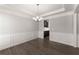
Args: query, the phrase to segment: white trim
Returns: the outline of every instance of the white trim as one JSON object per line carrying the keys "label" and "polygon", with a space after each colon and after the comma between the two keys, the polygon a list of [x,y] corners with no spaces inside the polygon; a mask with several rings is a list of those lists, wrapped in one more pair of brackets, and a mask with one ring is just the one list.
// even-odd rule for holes
{"label": "white trim", "polygon": [[5,13],[18,16],[26,18],[32,18],[33,16],[31,14],[22,12],[22,11],[15,10],[13,9],[12,11],[12,9],[5,6],[4,8],[4,6],[0,6],[0,13]]}
{"label": "white trim", "polygon": [[31,40],[34,39],[38,38],[38,31],[32,31],[30,32],[31,31],[27,32],[17,33],[12,33],[0,35],[0,50],[1,50],[11,47],[18,45]]}
{"label": "white trim", "polygon": [[65,16],[74,14],[74,12],[72,11],[68,11],[70,12],[67,12],[56,14],[45,18],[48,19],[55,18]]}
{"label": "white trim", "polygon": [[68,45],[75,47],[76,47],[76,43],[73,42],[75,41],[73,37],[73,33],[66,33],[56,32],[52,32],[51,30],[50,35],[50,40],[56,42],[57,42]]}
{"label": "white trim", "polygon": [[[63,12],[64,11],[65,11],[64,5],[63,4],[63,8],[57,10],[52,12],[47,13],[43,15],[40,16],[48,16],[48,17],[45,18],[57,17],[69,15],[73,14],[76,10],[78,6],[78,5],[77,3],[74,7],[73,11]],[[56,13],[60,13],[61,14],[56,14]],[[53,15],[54,13],[56,15]],[[64,13],[61,13],[62,12]],[[52,15],[51,15],[51,14],[52,14]],[[50,16],[49,16],[49,15],[50,15]]]}
{"label": "white trim", "polygon": [[65,11],[65,8],[62,8],[51,12],[40,15],[40,16],[44,17],[49,15],[54,14]]}
{"label": "white trim", "polygon": [[31,16],[22,14],[22,13],[10,11],[5,9],[0,9],[0,13],[8,14],[20,17],[25,18],[31,18],[29,19],[33,18]]}
{"label": "white trim", "polygon": [[73,26],[73,32],[74,36],[73,34],[75,40],[76,46],[77,47],[78,47],[78,43],[77,32],[77,18],[78,14],[76,13],[74,14],[73,15],[73,23],[74,21]]}
{"label": "white trim", "polygon": [[78,7],[78,5],[77,3],[74,7],[74,10],[72,11],[76,12]]}
{"label": "white trim", "polygon": [[78,15],[79,14],[72,12],[74,11],[70,11],[70,12],[63,13],[58,15],[55,15],[49,18],[55,18],[63,16],[72,15],[73,15],[73,35],[74,43],[74,47],[78,47],[78,42],[77,29],[77,23],[78,17],[77,19]]}
{"label": "white trim", "polygon": [[[35,15],[31,12],[26,10],[21,10],[23,9],[19,10],[15,9],[17,8],[11,8],[10,6],[6,5],[2,6],[2,7],[9,9],[15,12],[19,12],[18,11],[24,14],[26,14],[30,16],[34,16]],[[1,7],[1,6],[0,6],[0,7]]]}

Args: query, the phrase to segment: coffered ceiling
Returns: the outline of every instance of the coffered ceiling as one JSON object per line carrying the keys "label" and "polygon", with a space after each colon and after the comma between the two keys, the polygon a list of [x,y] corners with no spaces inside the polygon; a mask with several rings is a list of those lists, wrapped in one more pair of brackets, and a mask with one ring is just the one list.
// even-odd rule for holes
{"label": "coffered ceiling", "polygon": [[[4,4],[0,5],[0,11],[2,9],[3,11],[3,8],[5,12],[7,9],[8,12],[12,11],[13,13],[17,13],[25,15],[25,16],[28,15],[31,17],[38,15],[37,12],[37,5],[35,4]],[[69,11],[74,9],[75,4],[40,4],[39,7],[39,15],[42,16],[46,16],[54,14],[60,12],[65,11],[63,12]]]}
{"label": "coffered ceiling", "polygon": [[[63,8],[63,5],[61,4],[40,4],[39,7],[39,15],[41,15],[45,13],[46,13],[57,10],[58,9]],[[18,9],[19,10],[29,11],[30,12],[36,15],[37,15],[37,5],[35,3],[34,5],[28,4],[30,5],[26,4],[22,4],[24,5],[8,5],[9,7]]]}

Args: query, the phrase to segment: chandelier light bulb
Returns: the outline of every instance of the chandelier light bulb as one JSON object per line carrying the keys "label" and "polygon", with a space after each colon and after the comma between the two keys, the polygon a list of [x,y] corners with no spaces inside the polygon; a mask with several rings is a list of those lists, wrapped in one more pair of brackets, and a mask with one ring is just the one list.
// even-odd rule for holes
{"label": "chandelier light bulb", "polygon": [[39,4],[36,4],[38,8],[37,9],[37,16],[33,17],[33,20],[38,21],[44,20],[43,19],[43,18],[39,16]]}
{"label": "chandelier light bulb", "polygon": [[43,18],[38,16],[37,16],[32,18],[34,19],[32,20],[39,21],[43,20]]}

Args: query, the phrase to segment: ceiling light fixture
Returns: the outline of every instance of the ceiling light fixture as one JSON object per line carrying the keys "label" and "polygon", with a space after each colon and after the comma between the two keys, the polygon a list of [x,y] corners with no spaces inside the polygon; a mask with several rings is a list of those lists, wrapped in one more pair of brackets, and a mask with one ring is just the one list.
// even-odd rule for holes
{"label": "ceiling light fixture", "polygon": [[39,4],[36,4],[37,8],[37,12],[36,10],[37,16],[33,17],[33,20],[38,21],[40,21],[44,19],[40,16],[39,15]]}

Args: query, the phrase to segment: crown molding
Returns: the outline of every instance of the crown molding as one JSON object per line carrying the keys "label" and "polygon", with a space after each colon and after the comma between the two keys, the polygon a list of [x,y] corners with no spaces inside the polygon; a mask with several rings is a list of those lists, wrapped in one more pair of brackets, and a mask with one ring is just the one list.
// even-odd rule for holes
{"label": "crown molding", "polygon": [[[32,17],[36,16],[36,15],[29,11],[25,10],[17,10],[16,8],[12,8],[6,5],[2,5],[0,6],[2,10],[0,11],[5,10],[4,12],[8,12],[13,13],[13,14],[18,15],[25,17],[27,16]],[[41,16],[43,17],[46,16],[57,13],[61,12],[65,10],[65,8],[60,8],[62,9],[58,9],[54,11],[40,15]],[[22,14],[23,15],[21,15],[21,14]]]}
{"label": "crown molding", "polygon": [[26,14],[30,16],[34,16],[36,15],[31,12],[32,11],[23,10],[25,9],[17,10],[16,6],[15,8],[10,7],[6,5],[5,7],[12,10],[16,12],[18,12],[18,11],[24,14]]}
{"label": "crown molding", "polygon": [[[63,12],[64,9],[65,9],[64,4],[63,4],[63,8],[60,9],[59,10],[53,11],[55,14],[52,14],[52,15],[45,17],[45,19],[56,18],[56,17],[66,16],[66,15],[71,15],[77,12],[76,11],[79,5],[77,4],[74,5],[74,9],[72,11],[65,11]],[[57,13],[54,12],[57,12]],[[63,8],[64,8],[64,9]]]}
{"label": "crown molding", "polygon": [[75,13],[73,11],[69,11],[67,12],[60,13],[58,14],[52,15],[48,17],[45,17],[45,19],[48,19],[60,17],[69,15],[73,15]]}
{"label": "crown molding", "polygon": [[25,13],[25,14],[19,11],[15,11],[5,7],[0,6],[0,13],[3,13],[12,15],[24,18],[31,18],[31,16],[29,16],[29,15]]}
{"label": "crown molding", "polygon": [[2,12],[11,13],[12,15],[12,13],[19,16],[19,15],[22,16],[23,15],[25,17],[30,16],[28,17],[33,17],[34,16],[31,12],[22,10],[18,10],[10,7],[8,6],[1,5],[0,8],[1,13]]}
{"label": "crown molding", "polygon": [[65,8],[61,8],[54,11],[51,11],[51,12],[40,15],[41,16],[43,17],[48,16],[54,14],[65,11]]}
{"label": "crown molding", "polygon": [[79,5],[77,4],[76,3],[73,10],[76,14],[77,10],[77,9]]}
{"label": "crown molding", "polygon": [[[36,15],[34,15],[34,14],[29,11],[25,10],[27,11],[23,10],[18,11],[17,9],[12,8],[8,6],[0,6],[0,12],[2,12],[12,14],[26,18],[28,17],[31,18]],[[59,17],[67,15],[70,15],[74,13],[74,11],[71,11],[65,12],[64,4],[63,7],[54,11],[40,15],[40,16],[45,17],[45,19],[47,19]],[[76,10],[76,9],[78,5],[79,4],[75,5],[74,10]],[[49,15],[50,15],[50,16],[49,17]],[[46,17],[46,16],[47,16],[48,17]]]}

